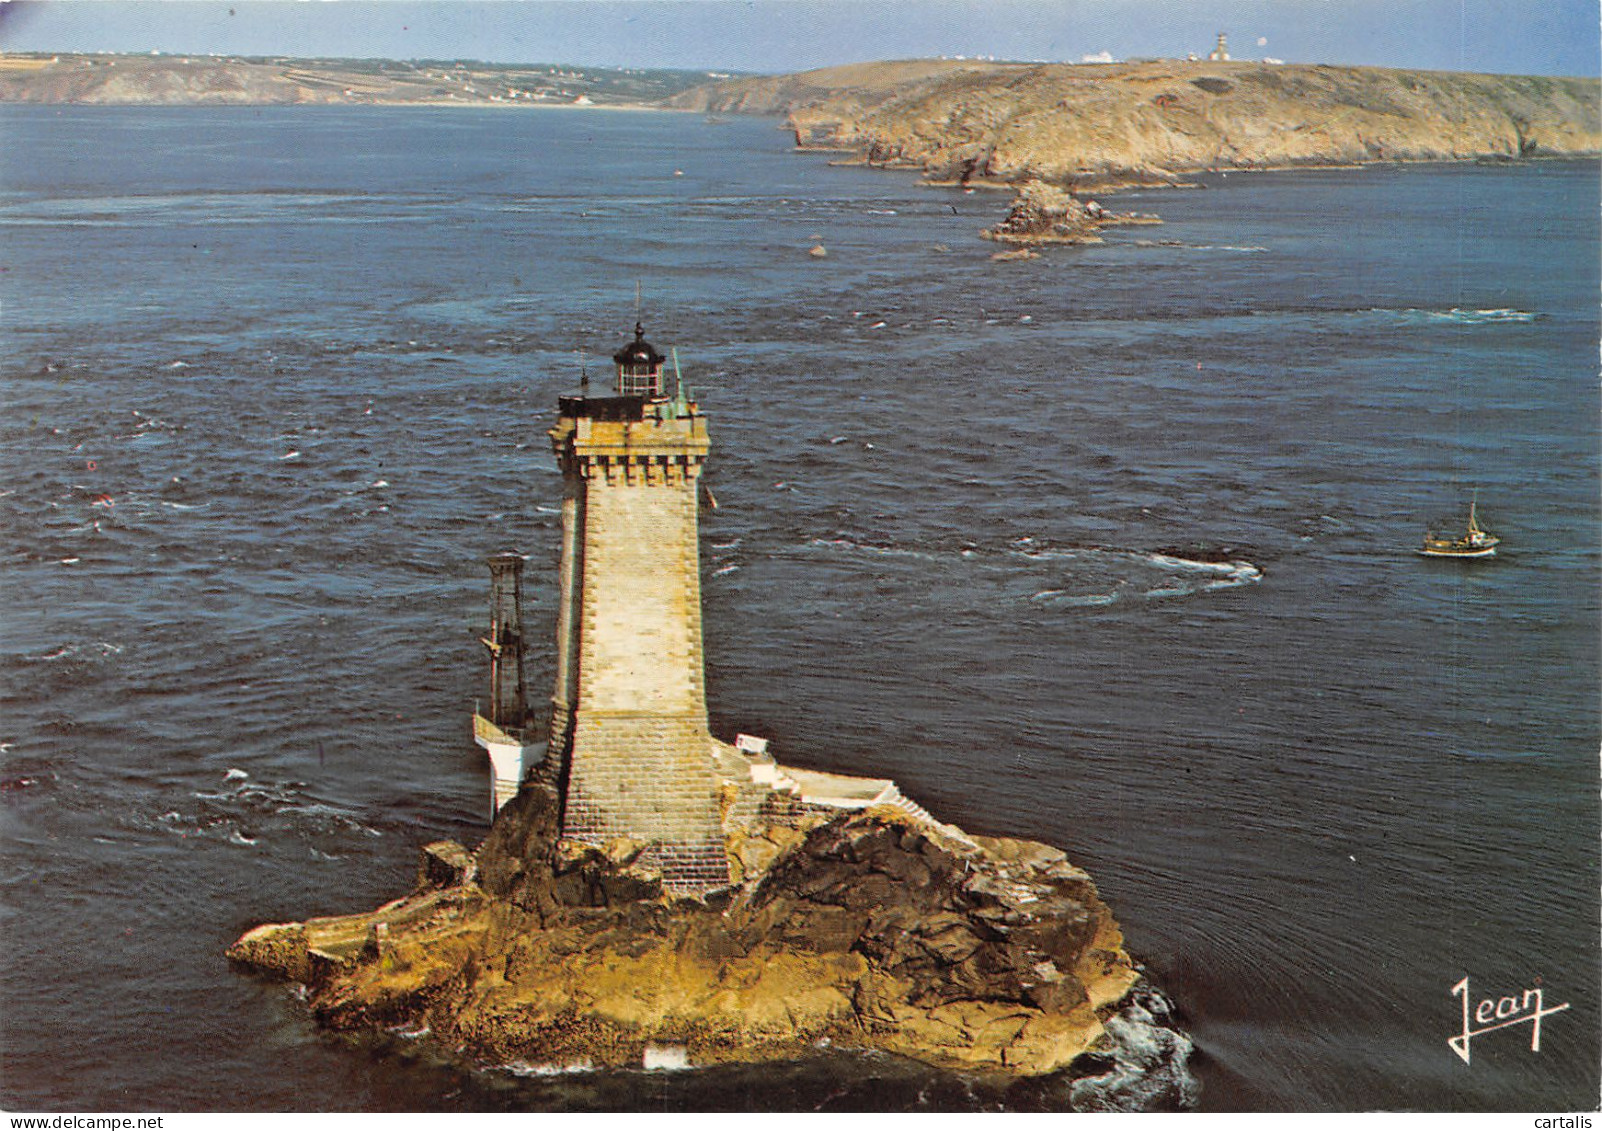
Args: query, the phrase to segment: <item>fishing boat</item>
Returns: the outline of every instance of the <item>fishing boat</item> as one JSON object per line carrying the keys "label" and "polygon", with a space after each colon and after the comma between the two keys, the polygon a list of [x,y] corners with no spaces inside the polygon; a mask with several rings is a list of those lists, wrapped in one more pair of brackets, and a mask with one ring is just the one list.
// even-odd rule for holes
{"label": "fishing boat", "polygon": [[1484,530],[1477,524],[1477,496],[1471,503],[1466,531],[1462,536],[1454,538],[1442,537],[1432,533],[1427,534],[1422,545],[1417,552],[1425,557],[1480,558],[1494,556],[1496,547],[1502,540]]}

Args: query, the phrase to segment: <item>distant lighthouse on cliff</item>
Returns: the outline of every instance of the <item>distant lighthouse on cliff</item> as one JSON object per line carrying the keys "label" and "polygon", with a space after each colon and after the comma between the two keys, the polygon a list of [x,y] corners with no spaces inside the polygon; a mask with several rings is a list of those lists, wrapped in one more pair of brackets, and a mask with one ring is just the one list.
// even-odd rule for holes
{"label": "distant lighthouse on cliff", "polygon": [[1208,61],[1220,62],[1229,61],[1230,57],[1227,50],[1227,38],[1226,33],[1221,31],[1217,35],[1217,44],[1215,48],[1208,56]]}

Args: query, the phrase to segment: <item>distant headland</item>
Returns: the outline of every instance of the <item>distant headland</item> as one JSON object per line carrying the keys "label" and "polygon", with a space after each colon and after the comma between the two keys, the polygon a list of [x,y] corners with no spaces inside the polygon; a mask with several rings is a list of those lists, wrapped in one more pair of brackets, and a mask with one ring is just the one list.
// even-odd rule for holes
{"label": "distant headland", "polygon": [[668,105],[701,112],[785,115],[801,148],[844,151],[869,164],[918,170],[931,181],[1015,187],[1035,179],[1071,190],[1171,184],[1202,171],[1357,165],[1385,162],[1491,160],[1594,156],[1602,151],[1602,81],[1592,78],[1525,76],[1220,60],[1158,60],[1104,64],[1005,63],[961,60],[923,60],[852,65],[774,77],[739,77],[687,90],[668,99]]}
{"label": "distant headland", "polygon": [[468,60],[406,60],[219,56],[199,54],[130,54],[0,53],[0,103],[100,105],[254,105],[543,106],[656,107],[664,99],[698,85],[731,77],[728,72],[589,67],[558,64],[499,64]]}

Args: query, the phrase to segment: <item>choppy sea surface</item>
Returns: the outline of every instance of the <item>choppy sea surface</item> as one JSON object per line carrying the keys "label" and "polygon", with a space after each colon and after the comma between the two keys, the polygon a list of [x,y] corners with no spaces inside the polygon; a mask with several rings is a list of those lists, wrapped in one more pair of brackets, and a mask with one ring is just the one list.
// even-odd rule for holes
{"label": "choppy sea surface", "polygon": [[[1061,1095],[853,1055],[747,1069],[557,1074],[452,1064],[424,1039],[349,1044],[317,1031],[291,993],[229,968],[222,950],[254,922],[365,909],[407,890],[420,844],[483,836],[487,770],[466,725],[482,683],[489,552],[528,552],[533,689],[548,687],[560,486],[545,437],[556,401],[628,337],[638,282],[649,339],[677,355],[714,428],[702,557],[713,730],[762,734],[794,765],[882,776],[969,831],[1045,839],[1088,869],[1197,1040],[1204,1108],[1577,1110],[1598,1102],[1599,180],[1596,165],[1428,166],[1212,177],[1205,188],[1119,198],[1166,224],[1110,231],[1105,245],[998,263],[977,233],[1006,201],[794,153],[774,122],[653,114],[332,108],[200,110],[3,107],[0,176],[0,954],[0,1104],[12,1110],[797,1108],[1051,1108]],[[1535,1052],[1525,1025],[1475,1038],[1469,1065],[1452,1053],[1464,976],[1476,1000],[1541,986],[1549,1007]],[[1481,522],[1505,540],[1494,561],[1431,561],[1412,552],[1427,527],[1460,527],[1476,490]]]}

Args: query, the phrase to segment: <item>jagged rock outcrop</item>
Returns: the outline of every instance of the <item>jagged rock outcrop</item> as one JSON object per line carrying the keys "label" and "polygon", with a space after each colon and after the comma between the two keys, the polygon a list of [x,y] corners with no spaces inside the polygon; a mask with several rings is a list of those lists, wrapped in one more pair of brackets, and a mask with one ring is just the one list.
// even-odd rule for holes
{"label": "jagged rock outcrop", "polygon": [[846,150],[873,164],[918,169],[932,180],[973,184],[1019,184],[1032,178],[1075,189],[1168,183],[1202,170],[1407,161],[1593,155],[1602,150],[1602,83],[1590,78],[1488,75],[1363,67],[1164,61],[1103,65],[990,63],[929,60],[839,67],[783,77],[730,79],[675,96],[668,104],[687,109],[786,114],[801,147]]}
{"label": "jagged rock outcrop", "polygon": [[560,841],[555,796],[529,785],[501,813],[476,855],[444,842],[427,847],[415,891],[371,913],[255,928],[229,949],[234,960],[306,984],[313,1014],[334,1029],[406,1026],[483,1061],[638,1066],[649,1049],[676,1045],[694,1065],[803,1056],[820,1043],[885,1050],[941,1066],[1025,1076],[1061,1072],[1089,1052],[1076,1104],[1088,1109],[1178,1107],[1194,1102],[1194,1085],[1184,1067],[1191,1048],[1123,950],[1121,931],[1088,877],[1057,850],[1035,842],[974,837],[886,806],[833,814],[804,812],[754,821],[729,837],[737,885],[703,901],[665,897],[660,875],[639,862],[644,845],[620,839],[601,849]]}
{"label": "jagged rock outcrop", "polygon": [[1108,226],[1161,223],[1158,217],[1141,214],[1108,212],[1097,201],[1081,201],[1065,190],[1032,179],[1021,186],[1008,214],[998,225],[980,232],[984,237],[999,242],[1024,245],[1047,243],[1074,244],[1091,244],[1103,242],[1098,230]]}

